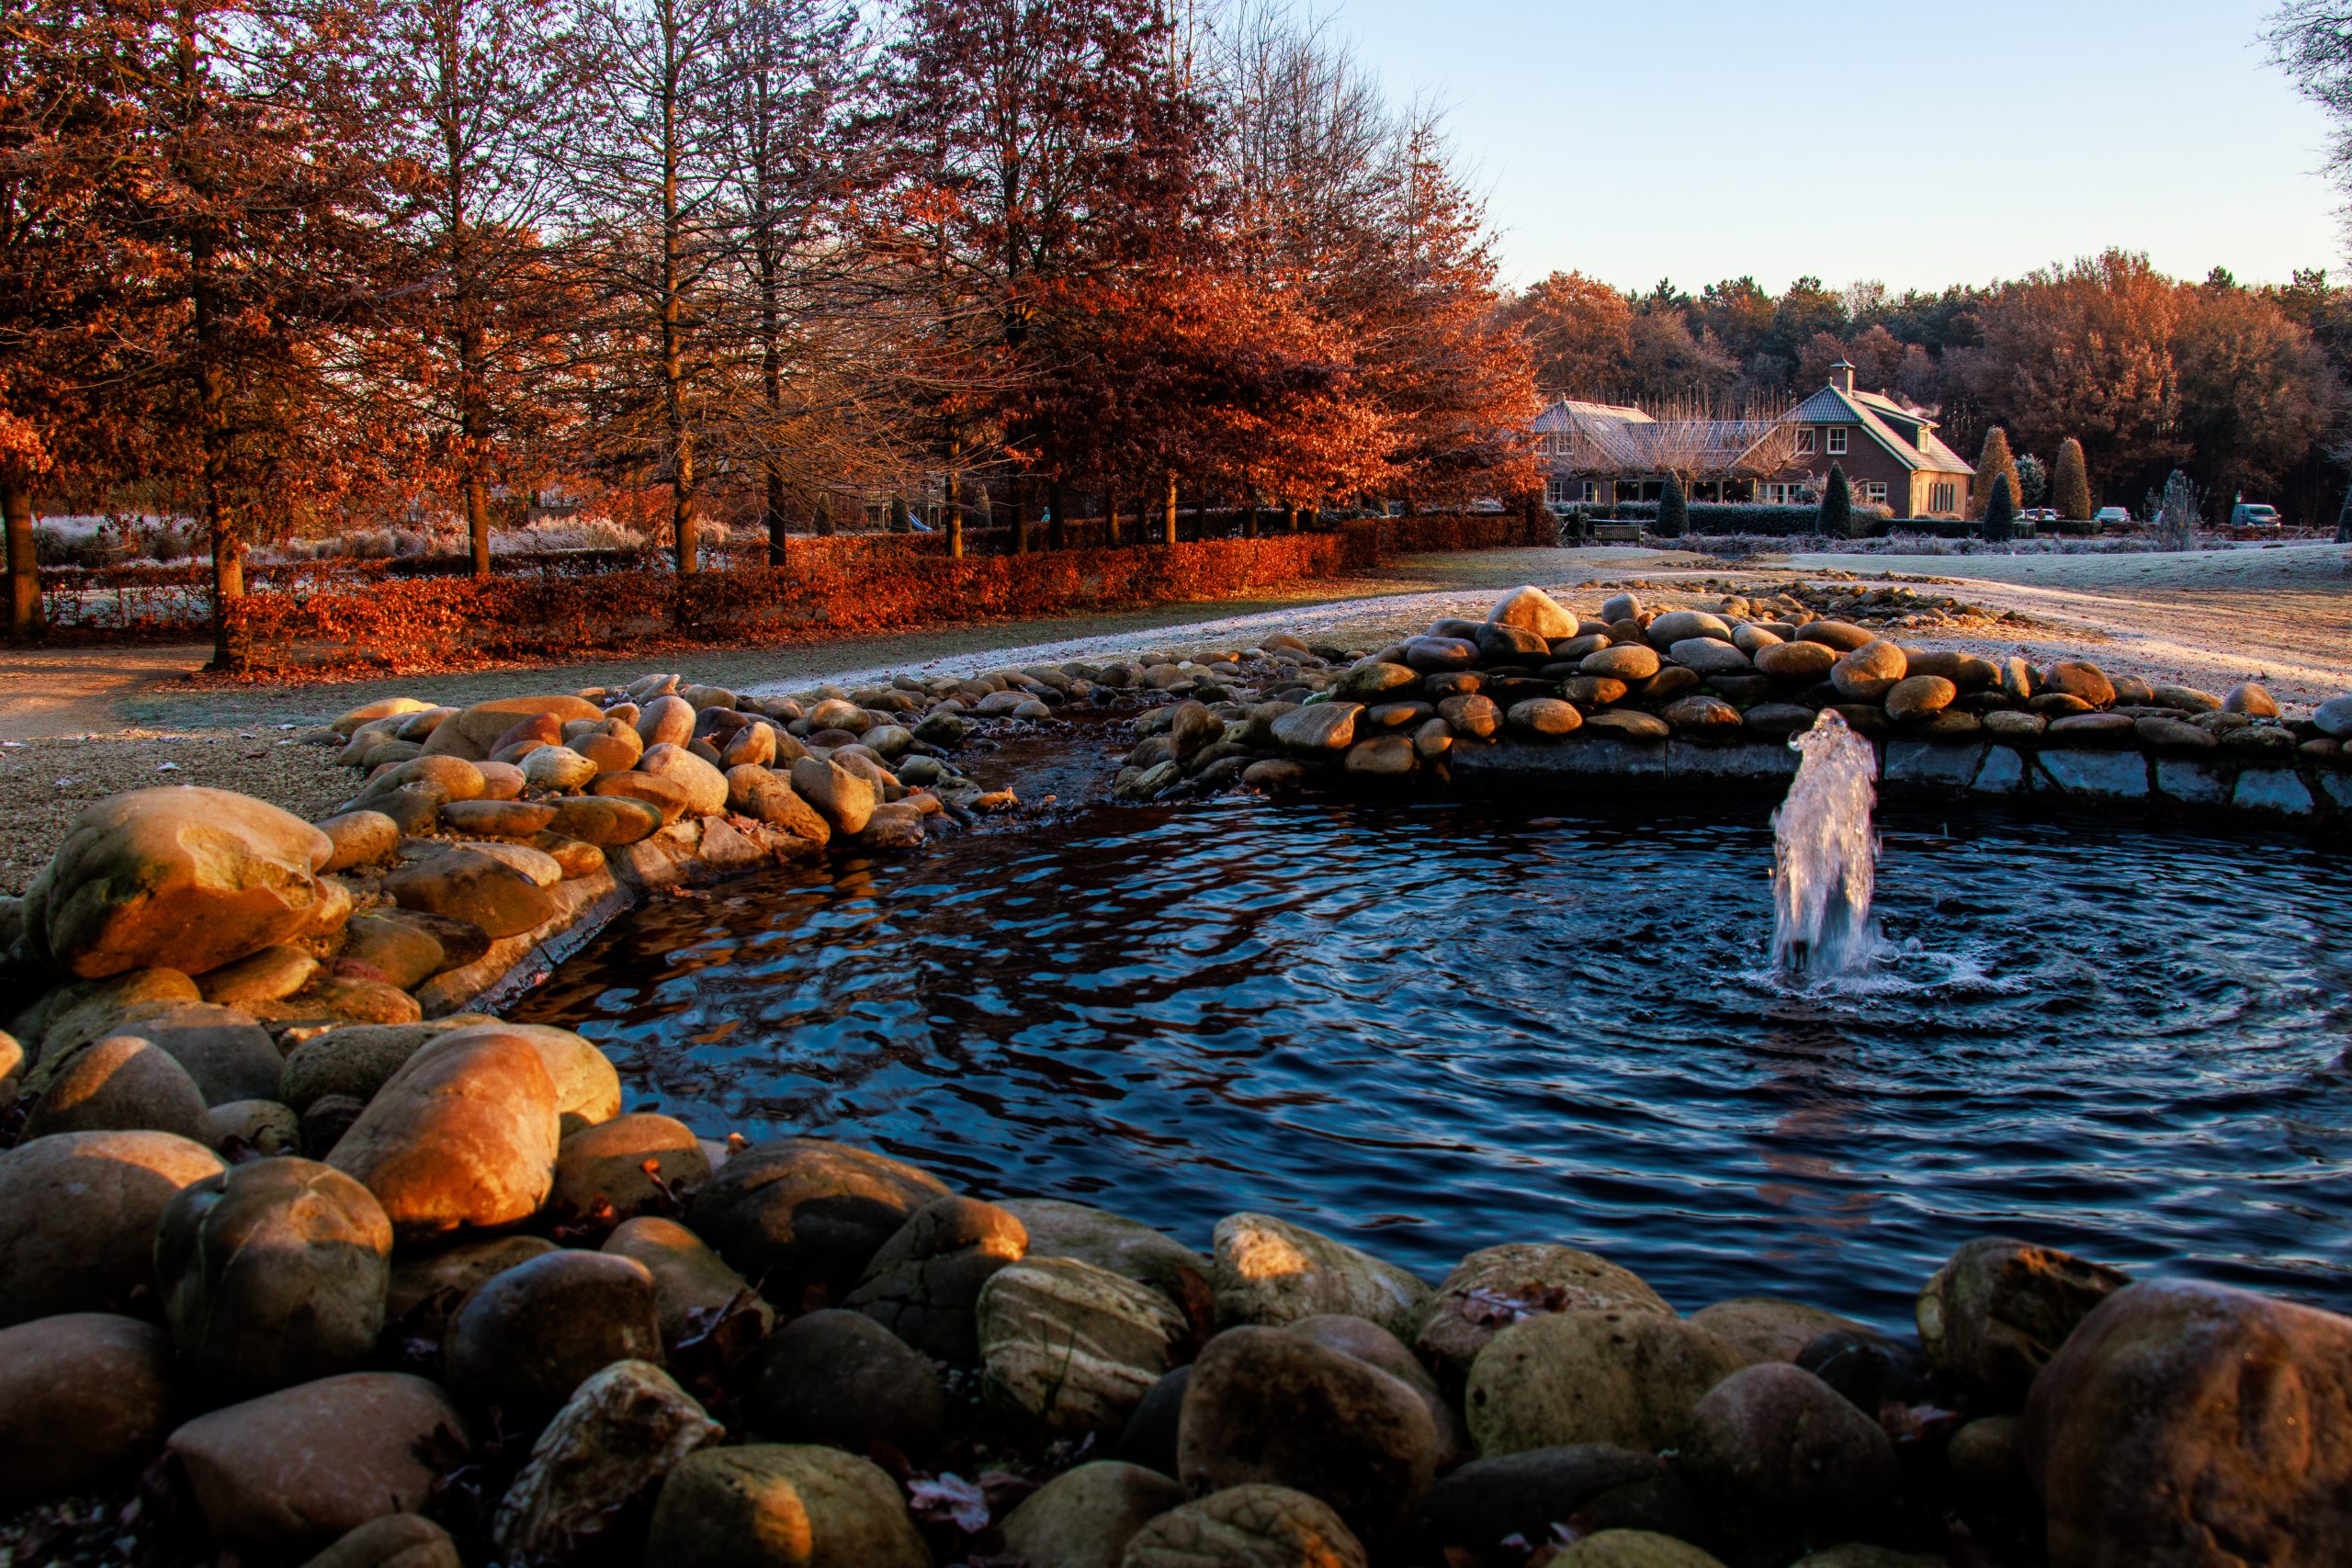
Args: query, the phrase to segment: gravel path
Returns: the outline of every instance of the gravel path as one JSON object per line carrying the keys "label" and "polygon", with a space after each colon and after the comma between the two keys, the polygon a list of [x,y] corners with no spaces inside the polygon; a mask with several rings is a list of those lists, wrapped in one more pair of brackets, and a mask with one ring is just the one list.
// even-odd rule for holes
{"label": "gravel path", "polygon": [[1360,581],[1318,585],[1316,594],[1038,622],[971,626],[785,647],[662,651],[628,661],[598,660],[356,682],[221,687],[184,683],[209,650],[191,646],[45,649],[0,655],[0,893],[16,892],[47,857],[63,823],[84,804],[115,791],[172,782],[237,787],[314,816],[348,796],[352,783],[324,749],[280,744],[286,734],[379,696],[408,694],[454,705],[543,690],[615,683],[658,668],[680,668],[707,682],[763,693],[901,671],[951,672],[1131,651],[1252,643],[1277,629],[1369,648],[1419,629],[1437,615],[1482,614],[1499,592],[1532,581],[1588,610],[1618,583],[1634,581],[1652,598],[1770,586],[1834,573],[1906,581],[2034,621],[2023,638],[2006,642],[1918,637],[1919,644],[2043,660],[2078,652],[2119,671],[2218,689],[2260,678],[2285,702],[2309,704],[2352,689],[2352,549],[2332,545],[2299,545],[2161,555],[1794,556],[1695,565],[1691,555],[1628,548],[1532,549],[1408,558]]}

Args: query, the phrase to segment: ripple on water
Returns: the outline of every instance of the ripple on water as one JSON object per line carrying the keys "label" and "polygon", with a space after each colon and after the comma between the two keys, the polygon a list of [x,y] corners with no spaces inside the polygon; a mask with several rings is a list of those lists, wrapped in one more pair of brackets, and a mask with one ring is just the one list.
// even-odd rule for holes
{"label": "ripple on water", "polygon": [[1615,1257],[1686,1310],[1733,1293],[1785,1293],[1890,1323],[1959,1239],[2000,1231],[2075,1247],[2123,1267],[2218,1279],[2352,1306],[2352,1076],[2344,1064],[2352,960],[2337,939],[2336,860],[2307,844],[2008,816],[1887,813],[1872,963],[1839,984],[1792,985],[1769,968],[1771,840],[1765,803],[1740,802],[1723,818],[1542,815],[1474,802],[1359,807],[1233,801],[1181,812],[1081,807],[1046,825],[962,837],[919,856],[759,878],[639,911],[564,966],[516,1012],[580,1028],[614,1055],[635,1103],[753,1137],[804,1131],[878,1145],[984,1193],[1035,1192],[1106,1202],[1204,1246],[1216,1218],[1244,1207],[1277,1211],[1357,1241],[1433,1276],[1468,1249],[1510,1239],[1557,1239]]}

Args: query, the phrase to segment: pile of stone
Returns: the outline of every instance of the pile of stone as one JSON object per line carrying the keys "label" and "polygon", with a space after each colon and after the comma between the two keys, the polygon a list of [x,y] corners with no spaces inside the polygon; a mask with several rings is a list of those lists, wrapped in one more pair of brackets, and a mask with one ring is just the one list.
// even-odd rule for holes
{"label": "pile of stone", "polygon": [[322,1158],[246,1152],[231,1164],[186,1135],[151,1129],[43,1134],[0,1157],[0,1506],[37,1509],[87,1489],[118,1500],[142,1466],[175,1508],[105,1507],[105,1522],[169,1557],[334,1565],[642,1562],[650,1568],[925,1568],[946,1562],[1047,1568],[1366,1568],[1374,1562],[1604,1568],[1930,1568],[1964,1545],[1972,1561],[2195,1565],[2327,1562],[2352,1534],[2352,1438],[2334,1417],[2352,1393],[2352,1321],[2241,1291],[2148,1281],[2052,1249],[1992,1238],[1965,1245],[1919,1294],[1916,1334],[1892,1335],[1791,1300],[1744,1297],[1679,1313],[1627,1268],[1563,1244],[1505,1245],[1473,1253],[1435,1283],[1281,1218],[1239,1213],[1216,1225],[1208,1257],[1111,1212],[1046,1200],[978,1201],[879,1153],[805,1138],[730,1150],[658,1113],[620,1114],[612,1069],[579,1037],[547,1028],[458,1021],[335,1029],[298,1047],[285,1073],[364,1106]]}
{"label": "pile of stone", "polygon": [[[2082,660],[2049,663],[1906,649],[1891,637],[1773,599],[1726,598],[1712,609],[1646,609],[1633,593],[1613,594],[1589,618],[1574,614],[1537,589],[1524,586],[1502,599],[1484,621],[1439,620],[1423,635],[1357,658],[1278,634],[1264,648],[1282,669],[1252,689],[1161,708],[1136,721],[1140,737],[1114,786],[1125,799],[1153,799],[1244,785],[1272,792],[1316,782],[1453,778],[1456,772],[1682,773],[1699,778],[1790,773],[1795,762],[1781,743],[1835,710],[1853,730],[1888,744],[1888,775],[2003,793],[2041,777],[2072,793],[2177,795],[2196,805],[2236,803],[2305,814],[2352,809],[2345,742],[2352,734],[2352,695],[2293,720],[2254,682],[2220,694],[2109,674]],[[2133,752],[2126,766],[2070,761],[2084,752]],[[2039,772],[2025,760],[2046,751],[2058,759]],[[1551,761],[1530,757],[1530,748],[1559,750]]]}

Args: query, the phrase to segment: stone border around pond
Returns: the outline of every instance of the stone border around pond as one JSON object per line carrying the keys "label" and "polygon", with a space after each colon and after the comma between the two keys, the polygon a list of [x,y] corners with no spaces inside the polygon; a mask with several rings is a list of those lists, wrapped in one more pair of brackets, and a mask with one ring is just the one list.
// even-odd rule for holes
{"label": "stone border around pond", "polygon": [[[1895,736],[1876,741],[1881,787],[1890,794],[2006,799],[2030,796],[2086,804],[2137,803],[2339,831],[2352,825],[2352,774],[2333,767],[2289,767],[2261,762],[2121,750],[2017,747],[1995,742],[1956,744]],[[1761,790],[1783,784],[1796,774],[1799,756],[1782,741],[1635,741],[1570,737],[1550,744],[1516,740],[1455,748],[1451,758],[1454,783],[1490,792],[1553,781],[1656,784],[1690,789],[1750,784]]]}

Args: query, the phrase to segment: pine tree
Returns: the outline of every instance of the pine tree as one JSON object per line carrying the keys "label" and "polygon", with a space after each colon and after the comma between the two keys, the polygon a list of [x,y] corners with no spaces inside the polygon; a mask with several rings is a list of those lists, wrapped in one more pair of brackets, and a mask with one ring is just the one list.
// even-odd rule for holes
{"label": "pine tree", "polygon": [[2089,520],[2094,510],[2083,450],[2079,441],[2070,435],[2060,446],[2052,481],[2052,504],[2063,518],[2077,521]]}
{"label": "pine tree", "polygon": [[1981,529],[1982,536],[1989,542],[2006,542],[2013,538],[2016,507],[2008,474],[1997,474],[1993,481]]}
{"label": "pine tree", "polygon": [[1987,430],[1976,466],[1973,516],[1980,520],[1987,515],[1996,480],[2005,477],[2007,480],[2012,508],[2022,491],[2016,466],[2005,429],[1994,425]]}
{"label": "pine tree", "polygon": [[1818,531],[1824,536],[1836,540],[1853,537],[1856,522],[1849,483],[1842,470],[1842,466],[1833,462],[1820,499]]}
{"label": "pine tree", "polygon": [[1688,531],[1689,516],[1686,495],[1679,475],[1669,473],[1667,478],[1654,530],[1658,536],[1668,538],[1679,538]]}

